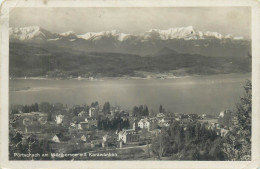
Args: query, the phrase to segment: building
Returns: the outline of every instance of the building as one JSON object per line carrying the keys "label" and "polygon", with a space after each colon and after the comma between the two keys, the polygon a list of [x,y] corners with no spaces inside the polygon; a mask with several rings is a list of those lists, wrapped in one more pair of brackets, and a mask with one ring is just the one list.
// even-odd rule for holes
{"label": "building", "polygon": [[177,120],[173,117],[171,117],[159,116],[159,119],[157,116],[158,121],[158,125],[161,127],[169,127],[171,123],[173,123],[174,120]]}
{"label": "building", "polygon": [[102,143],[102,148],[108,147],[108,142],[103,140]]}
{"label": "building", "polygon": [[119,148],[122,148],[123,146],[123,141],[121,140],[118,141],[119,145],[118,144]]}
{"label": "building", "polygon": [[106,133],[103,137],[103,141],[107,142],[108,141],[111,139],[111,136],[107,134]]}
{"label": "building", "polygon": [[169,127],[171,123],[167,121],[164,122],[160,124],[164,127]]}
{"label": "building", "polygon": [[229,131],[229,130],[221,128],[220,131],[220,133],[221,137],[225,137]]}
{"label": "building", "polygon": [[135,142],[139,142],[140,138],[140,134],[136,133],[135,130],[131,129],[129,130],[124,130],[119,132],[118,135],[118,139],[119,141],[122,140],[122,142],[126,144],[127,143]]}
{"label": "building", "polygon": [[64,137],[63,134],[59,133],[61,134],[55,134],[52,139],[53,142],[58,143],[63,142],[61,141],[65,141],[69,138]]}
{"label": "building", "polygon": [[225,114],[225,111],[222,111],[221,113],[220,111],[219,118],[223,118]]}
{"label": "building", "polygon": [[72,122],[70,122],[70,126],[72,127],[76,127],[76,123]]}
{"label": "building", "polygon": [[159,113],[158,115],[157,113],[156,119],[157,117],[158,123],[163,123],[164,122],[165,114],[161,113]]}
{"label": "building", "polygon": [[102,143],[100,140],[92,140],[91,143],[91,148],[98,147],[100,147]]}
{"label": "building", "polygon": [[175,119],[175,121],[180,121],[182,119],[178,116],[176,116]]}
{"label": "building", "polygon": [[229,128],[232,124],[232,112],[228,110],[226,110],[221,112],[220,113],[218,118],[218,122],[222,128]]}
{"label": "building", "polygon": [[87,116],[87,113],[85,111],[81,111],[78,115],[80,117]]}
{"label": "building", "polygon": [[53,142],[60,143],[60,140],[58,136],[56,134],[52,139]]}
{"label": "building", "polygon": [[94,128],[98,126],[98,121],[95,119],[89,119],[85,118],[85,120],[81,122],[79,122],[78,127],[79,130],[86,130],[92,128]]}
{"label": "building", "polygon": [[89,109],[89,117],[93,117],[98,114],[98,110],[99,112],[98,108],[92,107],[90,108]]}
{"label": "building", "polygon": [[57,124],[61,124],[63,120],[64,116],[60,114],[56,116],[56,122]]}
{"label": "building", "polygon": [[86,130],[90,128],[89,122],[80,122],[79,125],[79,129]]}
{"label": "building", "polygon": [[164,113],[159,113],[155,116],[158,118],[162,118],[165,117]]}
{"label": "building", "polygon": [[199,116],[196,114],[188,114],[188,118],[194,120],[199,119]]}
{"label": "building", "polygon": [[47,122],[47,117],[40,117],[38,120],[38,122],[42,125],[46,124]]}
{"label": "building", "polygon": [[85,135],[83,135],[82,134],[81,139],[84,143],[85,141],[86,143],[87,139]]}
{"label": "building", "polygon": [[97,127],[98,127],[98,123],[97,119],[91,118],[92,119],[88,119],[89,126],[90,128]]}
{"label": "building", "polygon": [[204,119],[208,116],[206,114],[202,114],[201,117],[203,119]]}
{"label": "building", "polygon": [[141,119],[138,123],[138,127],[141,129],[147,129],[149,131],[150,130],[150,126],[151,124],[149,120],[147,119]]}
{"label": "building", "polygon": [[217,123],[211,122],[210,124],[209,122],[208,129],[215,130],[219,130],[220,128],[220,127],[219,123]]}

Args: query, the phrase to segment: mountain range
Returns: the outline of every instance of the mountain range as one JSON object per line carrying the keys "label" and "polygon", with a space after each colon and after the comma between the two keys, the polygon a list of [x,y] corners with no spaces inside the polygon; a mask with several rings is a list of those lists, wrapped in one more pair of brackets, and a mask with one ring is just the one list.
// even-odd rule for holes
{"label": "mountain range", "polygon": [[46,46],[54,46],[88,52],[107,52],[120,53],[135,54],[143,56],[153,56],[157,51],[168,49],[180,53],[198,54],[206,56],[225,57],[246,57],[251,51],[251,40],[241,37],[237,37],[230,34],[226,35],[223,35],[217,32],[212,32],[208,31],[204,32],[194,29],[192,26],[176,28],[171,28],[167,30],[152,29],[142,33],[136,34],[122,33],[116,30],[97,32],[89,32],[79,35],[72,31],[61,33],[54,33],[42,28],[38,26],[27,26],[29,27],[13,28],[9,28],[9,38],[11,43],[13,42],[26,44]]}

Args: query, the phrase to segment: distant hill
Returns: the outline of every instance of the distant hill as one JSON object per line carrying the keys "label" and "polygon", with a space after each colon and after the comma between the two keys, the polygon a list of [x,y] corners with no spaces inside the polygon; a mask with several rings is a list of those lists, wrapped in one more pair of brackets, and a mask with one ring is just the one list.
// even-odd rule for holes
{"label": "distant hill", "polygon": [[251,72],[251,59],[248,57],[209,57],[196,54],[184,54],[176,53],[175,51],[168,48],[162,48],[162,50],[158,51],[158,56],[154,57],[143,57],[139,55],[133,54],[102,52],[87,52],[83,50],[75,50],[74,48],[55,46],[55,45],[36,43],[31,43],[11,42],[9,45],[9,58],[10,70],[9,72],[11,77],[33,77],[37,76],[60,77],[66,78],[67,77],[110,77],[133,76],[137,76],[136,72],[141,71],[155,73],[155,74],[168,72],[179,73],[181,69],[181,75],[191,75],[198,74],[202,75],[228,73],[243,72]]}
{"label": "distant hill", "polygon": [[157,56],[161,56],[171,54],[177,54],[179,53],[174,50],[167,47],[165,47],[163,48],[154,54],[152,55]]}

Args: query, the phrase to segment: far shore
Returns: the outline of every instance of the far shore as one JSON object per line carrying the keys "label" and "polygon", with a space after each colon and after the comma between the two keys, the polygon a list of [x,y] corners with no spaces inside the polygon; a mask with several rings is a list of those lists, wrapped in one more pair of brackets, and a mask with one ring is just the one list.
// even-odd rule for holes
{"label": "far shore", "polygon": [[136,80],[145,80],[156,79],[160,80],[169,79],[174,79],[187,78],[194,77],[209,76],[224,75],[228,75],[247,74],[251,74],[251,72],[247,72],[245,73],[236,73],[218,74],[202,75],[198,74],[188,75],[176,76],[172,75],[168,76],[164,74],[155,74],[157,75],[142,77],[144,76],[130,76],[112,77],[73,77],[34,77],[11,77],[8,79],[13,80],[17,80],[15,79],[24,80],[80,80],[95,81],[114,80]]}
{"label": "far shore", "polygon": [[[77,77],[69,78],[71,77],[66,78],[50,77],[19,77],[15,77],[9,78],[10,80],[14,79],[27,80],[83,80],[96,81],[100,81],[114,79],[114,80],[121,79],[132,79],[137,80],[156,79],[162,79],[160,80],[167,79],[171,79],[182,78],[193,77],[191,76],[172,76],[166,77],[168,76],[158,77],[142,77],[134,76],[136,77],[130,76],[124,76],[122,77],[107,77],[91,78],[81,77]],[[192,75],[195,76],[200,76],[198,75]]]}

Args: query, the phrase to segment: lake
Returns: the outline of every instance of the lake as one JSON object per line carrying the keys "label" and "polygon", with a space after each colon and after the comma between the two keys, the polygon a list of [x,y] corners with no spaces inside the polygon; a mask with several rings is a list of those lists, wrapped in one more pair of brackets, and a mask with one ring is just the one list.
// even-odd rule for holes
{"label": "lake", "polygon": [[52,103],[60,102],[69,106],[76,104],[89,104],[92,102],[97,101],[101,104],[108,101],[113,105],[119,105],[124,108],[132,109],[134,105],[139,105],[143,104],[147,105],[149,109],[152,109],[157,112],[161,103],[165,109],[177,113],[196,113],[200,114],[205,113],[212,114],[216,114],[225,109],[235,109],[235,103],[239,101],[239,97],[244,95],[243,85],[246,79],[251,79],[251,74],[229,74],[221,75],[199,76],[188,77],[169,79],[108,79],[101,81],[93,81],[84,79],[80,80],[74,79],[63,80],[45,79],[11,79],[9,84],[11,88],[18,88],[26,90],[11,91],[9,92],[10,104],[31,104],[35,102],[39,103],[45,101]]}

